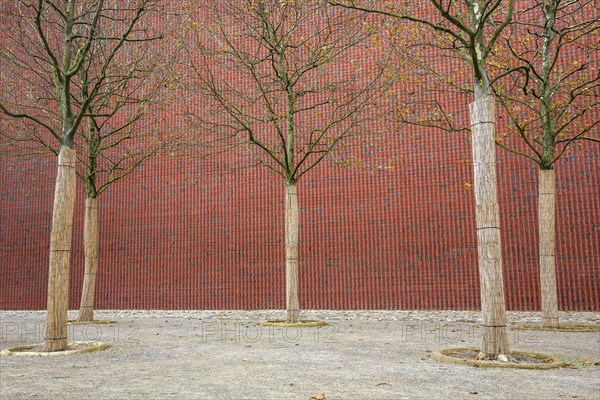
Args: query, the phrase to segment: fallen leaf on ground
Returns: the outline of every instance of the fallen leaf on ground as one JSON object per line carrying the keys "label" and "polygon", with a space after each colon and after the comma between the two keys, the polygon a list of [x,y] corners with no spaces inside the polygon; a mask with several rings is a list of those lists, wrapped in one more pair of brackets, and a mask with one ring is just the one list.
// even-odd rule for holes
{"label": "fallen leaf on ground", "polygon": [[323,394],[318,394],[313,396],[309,399],[314,400],[325,400],[325,395]]}
{"label": "fallen leaf on ground", "polygon": [[469,394],[474,395],[478,394],[478,392],[476,391],[470,391]]}

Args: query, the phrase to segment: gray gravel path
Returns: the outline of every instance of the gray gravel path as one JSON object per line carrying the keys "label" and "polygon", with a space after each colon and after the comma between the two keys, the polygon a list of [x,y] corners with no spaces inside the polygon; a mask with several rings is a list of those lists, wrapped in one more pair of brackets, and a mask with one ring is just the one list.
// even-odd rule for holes
{"label": "gray gravel path", "polygon": [[[590,365],[585,361],[600,362],[600,333],[562,333],[510,330],[512,349],[546,353],[562,359],[576,367],[542,371],[537,370],[488,369],[441,363],[428,358],[431,350],[459,346],[480,346],[480,313],[461,311],[410,312],[406,311],[306,311],[302,318],[326,320],[330,325],[322,328],[282,329],[259,326],[260,321],[283,317],[283,311],[99,311],[95,318],[116,320],[114,325],[70,325],[71,340],[98,340],[110,343],[112,347],[102,352],[68,356],[38,357],[0,357],[0,399],[307,399],[323,392],[327,400],[344,399],[458,398],[479,399],[600,399],[600,366]],[[42,341],[45,312],[0,311],[0,349]],[[562,322],[600,324],[600,313],[561,313]],[[508,317],[511,324],[530,324],[540,322],[539,313],[511,312]]]}

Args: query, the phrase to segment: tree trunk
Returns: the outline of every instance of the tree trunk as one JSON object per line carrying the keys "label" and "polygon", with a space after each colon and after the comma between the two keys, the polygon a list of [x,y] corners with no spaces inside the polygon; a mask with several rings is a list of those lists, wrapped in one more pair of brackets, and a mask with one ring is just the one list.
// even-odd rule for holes
{"label": "tree trunk", "polygon": [[89,322],[93,321],[94,302],[95,294],[96,278],[98,262],[98,236],[99,238],[97,198],[87,197],[85,203],[84,228],[84,241],[85,263],[83,286],[78,319],[79,322]]}
{"label": "tree trunk", "polygon": [[540,169],[539,174],[539,247],[540,269],[541,294],[543,321],[543,326],[548,327],[558,327],[559,323],[557,293],[557,286],[555,264],[555,173],[553,169],[547,170]]}
{"label": "tree trunk", "polygon": [[286,259],[286,296],[287,322],[299,322],[300,312],[298,296],[298,241],[299,221],[297,189],[295,184],[286,183],[285,190],[286,197],[285,218]]}
{"label": "tree trunk", "polygon": [[498,202],[497,195],[495,128],[495,103],[493,97],[485,96],[471,104],[470,110],[472,134],[474,176],[474,184],[476,203],[476,215],[479,269],[481,292],[480,291],[483,317],[483,342],[479,358],[491,359],[508,360],[510,351],[506,330],[506,317],[502,268],[502,260]]}
{"label": "tree trunk", "polygon": [[69,291],[70,259],[73,218],[75,198],[76,178],[76,151],[66,146],[62,146],[58,158],[58,168],[56,181],[50,247],[48,289],[47,318],[46,333],[44,351],[57,351],[64,350],[68,347],[67,318]]}

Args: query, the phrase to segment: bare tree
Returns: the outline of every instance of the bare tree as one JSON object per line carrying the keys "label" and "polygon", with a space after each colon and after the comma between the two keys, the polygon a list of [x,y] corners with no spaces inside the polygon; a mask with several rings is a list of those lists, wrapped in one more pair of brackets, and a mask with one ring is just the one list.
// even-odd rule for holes
{"label": "bare tree", "polygon": [[[491,63],[503,77],[495,87],[495,92],[509,119],[507,130],[498,136],[497,142],[500,147],[531,160],[539,166],[539,256],[543,326],[559,327],[555,257],[555,219],[556,207],[554,166],[574,142],[586,140],[600,142],[600,134],[595,129],[600,121],[593,116],[599,112],[600,96],[600,86],[598,50],[600,22],[594,1],[588,0],[564,1],[560,0],[542,0],[530,2],[530,7],[517,11],[513,22],[499,43]],[[510,140],[513,135],[517,140]]]}
{"label": "bare tree", "polygon": [[[85,145],[86,157],[81,160],[84,169],[78,174],[84,183],[86,194],[84,220],[84,246],[85,262],[84,277],[78,321],[83,322],[93,321],[96,274],[99,256],[98,197],[116,182],[127,176],[145,161],[163,149],[176,138],[175,128],[169,128],[168,135],[164,133],[165,127],[160,125],[163,121],[147,114],[158,114],[162,105],[171,101],[168,91],[172,53],[173,48],[166,47],[163,39],[156,43],[148,43],[162,37],[161,26],[157,27],[156,21],[141,21],[149,24],[143,28],[148,32],[157,31],[138,45],[122,54],[119,61],[112,64],[105,74],[109,76],[97,91],[98,95],[89,103],[86,115],[87,128],[81,135]],[[103,72],[96,70],[96,65],[103,65],[105,49],[97,45],[90,54],[87,67],[81,70],[78,103],[85,103],[94,89],[96,81]],[[103,31],[114,31],[116,27],[104,27]]]}
{"label": "bare tree", "polygon": [[[145,31],[145,40],[137,40],[127,47],[126,51],[119,55],[119,60],[112,63],[106,75],[111,76],[98,91],[99,95],[89,105],[87,117],[87,131],[82,136],[86,144],[87,158],[81,161],[85,168],[80,175],[85,185],[87,197],[84,230],[85,260],[85,271],[78,322],[93,321],[95,281],[98,258],[98,242],[93,240],[98,237],[97,218],[98,207],[97,198],[113,184],[131,173],[146,160],[176,144],[181,132],[177,126],[164,126],[165,112],[173,112],[172,108],[166,111],[164,106],[171,106],[176,101],[174,83],[177,48],[172,35],[179,27],[176,6],[162,7],[149,18],[140,21],[136,29]],[[89,67],[81,72],[81,102],[87,99],[100,73],[94,66],[103,64],[106,48],[98,45],[95,53],[90,55]],[[103,31],[113,33],[120,27],[114,23],[103,27]]]}
{"label": "bare tree", "polygon": [[190,62],[201,109],[193,111],[195,123],[217,137],[231,138],[246,147],[260,164],[283,179],[285,191],[286,303],[287,321],[296,322],[301,318],[298,294],[298,244],[299,216],[297,186],[298,180],[330,154],[338,143],[355,135],[368,133],[370,119],[375,118],[374,104],[386,86],[382,67],[369,60],[365,52],[378,53],[366,40],[375,33],[366,16],[358,16],[329,7],[321,0],[290,2],[271,0],[215,1],[206,1],[192,12],[188,26]]}
{"label": "bare tree", "polygon": [[468,65],[471,72],[474,101],[470,106],[476,210],[479,268],[483,317],[483,339],[479,359],[511,360],[506,328],[506,316],[502,270],[499,209],[497,195],[495,137],[495,102],[491,90],[493,83],[488,71],[487,61],[499,37],[512,19],[514,0],[428,0],[424,6],[416,7],[412,4],[380,2],[371,0],[342,2],[327,0],[330,4],[340,7],[388,17],[400,21],[408,21],[421,25],[440,38],[444,46],[436,47],[432,54],[436,55],[448,51],[457,56]]}
{"label": "bare tree", "polygon": [[[10,139],[29,137],[52,148],[51,142],[59,145],[57,174],[50,246],[48,300],[45,351],[65,350],[68,345],[67,320],[70,255],[76,178],[76,138],[80,135],[82,122],[87,118],[92,119],[96,100],[103,96],[106,85],[114,84],[111,68],[129,47],[151,39],[147,31],[139,28],[141,22],[159,3],[152,0],[70,0],[65,1],[21,0],[7,6],[1,20],[3,41],[2,64],[19,90],[13,93],[3,93],[0,99],[0,109],[5,115],[22,121],[23,133],[9,132]],[[93,67],[95,74],[87,87],[87,96],[80,97],[83,87],[79,80],[84,70]],[[90,56],[99,51],[103,56],[95,59],[98,64],[90,64]],[[105,25],[111,26],[115,30],[103,31]]]}

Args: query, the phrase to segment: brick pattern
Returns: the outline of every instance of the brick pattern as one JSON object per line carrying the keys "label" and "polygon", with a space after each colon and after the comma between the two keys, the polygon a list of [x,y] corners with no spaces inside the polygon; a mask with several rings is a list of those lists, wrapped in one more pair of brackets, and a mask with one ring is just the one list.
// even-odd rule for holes
{"label": "brick pattern", "polygon": [[[330,163],[322,163],[299,182],[301,216],[300,306],[307,309],[478,309],[479,293],[473,197],[470,159],[470,144],[464,135],[431,132],[422,136],[418,144],[399,135],[387,145],[403,158],[393,170],[371,171],[344,169]],[[257,166],[225,174],[228,165],[237,165],[237,155],[210,161],[161,156],[152,160],[99,198],[100,226],[100,258],[96,305],[100,309],[263,309],[284,307],[283,184],[280,178]],[[5,159],[0,159],[0,288],[0,309],[45,309],[49,237],[55,166],[55,159]],[[557,260],[560,310],[600,310],[600,150],[592,145],[577,146],[557,164]],[[499,150],[499,176],[507,308],[514,310],[536,310],[540,308],[537,257],[537,165]],[[77,309],[83,275],[82,235],[84,191],[79,181],[74,231],[71,291],[71,307]]]}

